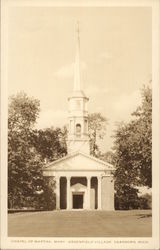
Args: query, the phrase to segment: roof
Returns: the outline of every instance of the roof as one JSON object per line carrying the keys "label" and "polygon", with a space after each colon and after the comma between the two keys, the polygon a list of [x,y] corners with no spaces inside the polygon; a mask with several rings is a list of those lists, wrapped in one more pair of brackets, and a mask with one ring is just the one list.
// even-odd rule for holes
{"label": "roof", "polygon": [[85,94],[84,91],[80,90],[75,90],[77,91],[73,91],[71,95],[68,99],[73,98],[80,98],[78,97],[83,98],[89,99],[88,98]]}
{"label": "roof", "polygon": [[43,169],[43,171],[54,170],[52,171],[64,170],[68,170],[66,171],[73,170],[71,171],[78,170],[83,170],[81,171],[90,170],[114,170],[114,168],[112,164],[108,163],[97,158],[79,151],[76,151],[76,152],[69,154],[66,156],[50,163],[46,165]]}

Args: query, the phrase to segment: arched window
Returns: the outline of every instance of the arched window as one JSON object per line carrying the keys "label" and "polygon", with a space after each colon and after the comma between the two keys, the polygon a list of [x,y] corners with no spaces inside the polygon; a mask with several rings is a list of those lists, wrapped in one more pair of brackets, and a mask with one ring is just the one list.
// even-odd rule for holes
{"label": "arched window", "polygon": [[85,121],[85,133],[89,132],[88,131],[88,123],[86,119]]}
{"label": "arched window", "polygon": [[76,124],[76,135],[79,136],[81,135],[81,124],[77,123],[79,124]]}

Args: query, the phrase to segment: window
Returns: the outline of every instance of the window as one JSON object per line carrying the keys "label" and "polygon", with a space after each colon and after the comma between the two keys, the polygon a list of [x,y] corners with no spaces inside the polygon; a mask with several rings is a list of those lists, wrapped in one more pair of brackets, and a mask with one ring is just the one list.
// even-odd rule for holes
{"label": "window", "polygon": [[81,135],[81,124],[76,124],[76,135],[79,136]]}
{"label": "window", "polygon": [[86,119],[85,121],[85,133],[89,132],[88,131],[88,124]]}
{"label": "window", "polygon": [[78,100],[76,102],[76,108],[77,110],[81,109],[81,102],[82,101]]}

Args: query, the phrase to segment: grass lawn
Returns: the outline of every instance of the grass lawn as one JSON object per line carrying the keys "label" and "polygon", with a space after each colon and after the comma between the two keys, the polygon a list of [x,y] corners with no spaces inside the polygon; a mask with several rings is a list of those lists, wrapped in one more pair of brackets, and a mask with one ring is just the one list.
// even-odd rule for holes
{"label": "grass lawn", "polygon": [[38,212],[32,212],[9,214],[8,217],[8,236],[11,237],[152,237],[152,223],[151,210],[131,210],[129,211],[60,211]]}

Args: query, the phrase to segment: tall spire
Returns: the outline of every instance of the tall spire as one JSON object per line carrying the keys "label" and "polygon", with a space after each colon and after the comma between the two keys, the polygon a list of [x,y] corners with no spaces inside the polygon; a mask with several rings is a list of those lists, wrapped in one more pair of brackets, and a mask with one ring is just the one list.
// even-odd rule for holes
{"label": "tall spire", "polygon": [[68,97],[69,107],[68,117],[69,123],[68,132],[67,149],[68,153],[71,153],[75,151],[81,151],[87,154],[89,154],[90,149],[89,145],[88,124],[88,110],[87,105],[89,98],[87,98],[81,88],[80,75],[80,41],[79,28],[79,24],[77,21],[76,30],[76,53],[74,67],[74,90],[69,98]]}
{"label": "tall spire", "polygon": [[74,67],[74,91],[77,91],[81,90],[80,77],[80,37],[79,22],[77,22],[76,27],[76,53]]}

